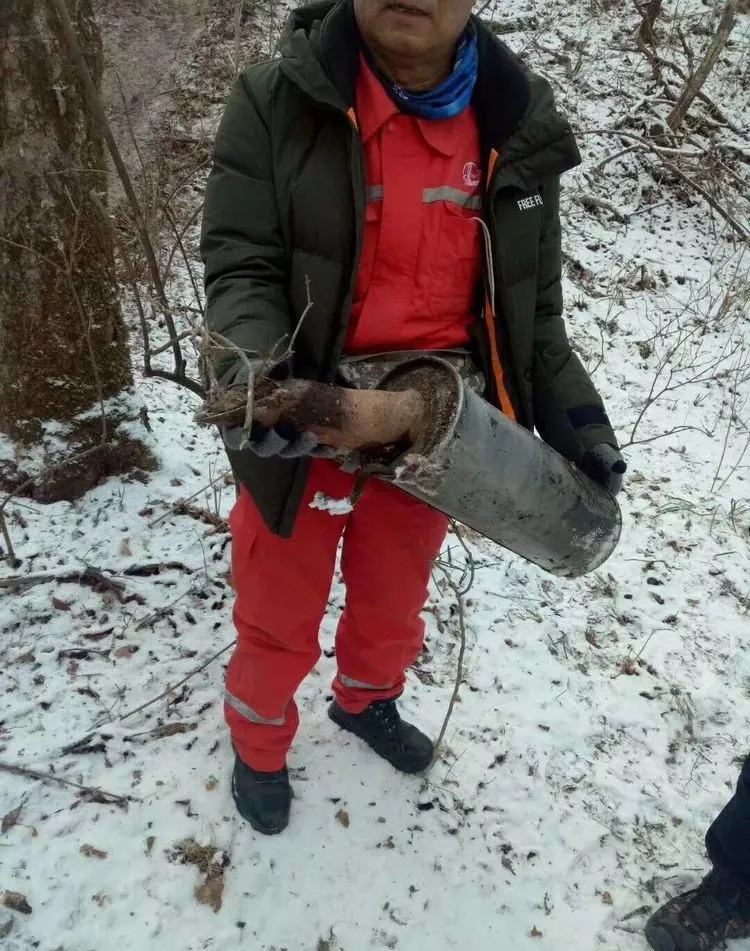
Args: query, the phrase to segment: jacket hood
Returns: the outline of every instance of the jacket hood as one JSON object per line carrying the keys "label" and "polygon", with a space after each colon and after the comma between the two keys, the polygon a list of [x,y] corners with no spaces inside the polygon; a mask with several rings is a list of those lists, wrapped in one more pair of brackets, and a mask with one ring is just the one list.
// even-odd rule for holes
{"label": "jacket hood", "polygon": [[283,30],[281,38],[282,43],[294,33],[300,30],[309,35],[315,23],[323,20],[336,4],[333,0],[312,0],[312,2],[292,10],[288,17]]}

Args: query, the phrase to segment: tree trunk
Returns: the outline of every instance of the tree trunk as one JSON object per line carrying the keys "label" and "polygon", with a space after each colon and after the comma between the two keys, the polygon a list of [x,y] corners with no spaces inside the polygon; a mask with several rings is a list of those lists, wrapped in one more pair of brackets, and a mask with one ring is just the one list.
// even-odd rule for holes
{"label": "tree trunk", "polygon": [[715,34],[711,41],[703,59],[695,71],[689,78],[677,102],[667,118],[668,125],[672,131],[676,131],[682,123],[691,105],[700,92],[705,82],[724,48],[735,25],[737,9],[737,0],[726,0],[724,10]]}
{"label": "tree trunk", "polygon": [[[22,482],[31,472],[24,460],[33,456],[49,476],[35,481],[37,498],[67,498],[81,493],[106,475],[145,463],[146,449],[118,435],[118,427],[132,412],[130,394],[132,379],[127,337],[118,302],[111,225],[106,212],[106,165],[102,138],[86,107],[85,93],[52,5],[45,0],[2,0],[0,7],[0,305],[0,429],[16,446],[12,466],[0,451],[0,481],[6,485]],[[92,75],[99,84],[102,70],[101,38],[88,0],[69,0],[70,11]],[[85,461],[72,466],[60,466],[68,458],[85,454]]]}
{"label": "tree trunk", "polygon": [[642,21],[638,33],[639,38],[653,47],[657,46],[654,32],[654,26],[656,21],[661,14],[662,0],[648,0],[648,3],[642,9]]}

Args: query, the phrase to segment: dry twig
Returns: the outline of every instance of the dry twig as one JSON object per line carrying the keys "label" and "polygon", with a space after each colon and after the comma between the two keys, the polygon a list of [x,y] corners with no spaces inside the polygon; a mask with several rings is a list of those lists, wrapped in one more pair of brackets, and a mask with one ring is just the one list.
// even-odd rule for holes
{"label": "dry twig", "polygon": [[190,680],[190,679],[203,671],[217,659],[234,647],[236,640],[233,640],[211,656],[203,663],[192,670],[181,680],[174,684],[169,686],[157,696],[147,701],[135,708],[121,715],[117,720],[121,722],[141,712],[154,704],[167,697]]}
{"label": "dry twig", "polygon": [[148,528],[152,529],[174,514],[180,514],[181,510],[185,512],[187,505],[200,496],[218,482],[227,478],[231,475],[231,470],[224,470],[217,475],[206,485],[185,499],[171,505],[167,511],[148,523]]}
{"label": "dry twig", "polygon": [[140,801],[134,797],[128,795],[124,796],[107,792],[98,787],[87,786],[66,779],[51,773],[37,771],[20,765],[7,763],[0,761],[0,771],[37,780],[46,783],[52,783],[73,788],[83,794],[84,800],[115,805],[124,809],[128,808],[129,803]]}
{"label": "dry twig", "polygon": [[[456,704],[464,674],[464,661],[467,644],[467,639],[464,596],[468,589],[459,587],[445,568],[438,566],[443,573],[446,582],[454,593],[456,599],[458,626],[460,641],[460,647],[457,662],[456,678],[453,691],[445,717],[435,743],[432,767],[436,763],[440,753],[440,749]],[[457,530],[457,526],[453,525],[463,546],[465,544]]]}

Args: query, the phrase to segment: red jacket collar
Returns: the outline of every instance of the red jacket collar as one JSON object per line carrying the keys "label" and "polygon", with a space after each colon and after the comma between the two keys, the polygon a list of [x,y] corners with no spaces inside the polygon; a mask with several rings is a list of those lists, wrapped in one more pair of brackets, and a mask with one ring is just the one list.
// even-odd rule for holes
{"label": "red jacket collar", "polygon": [[[360,68],[357,80],[357,115],[363,143],[367,143],[388,121],[401,114],[398,108],[368,64],[364,55],[360,53]],[[427,144],[439,153],[448,157],[454,156],[457,150],[461,116],[452,119],[442,120],[428,120],[413,118]]]}

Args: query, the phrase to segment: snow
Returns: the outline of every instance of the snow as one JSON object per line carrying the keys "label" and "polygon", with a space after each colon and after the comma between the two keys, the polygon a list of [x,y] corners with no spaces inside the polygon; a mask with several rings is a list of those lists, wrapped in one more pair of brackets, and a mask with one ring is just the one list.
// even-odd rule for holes
{"label": "snow", "polygon": [[[113,478],[77,502],[45,506],[18,499],[8,507],[9,525],[22,565],[16,573],[0,561],[0,576],[53,574],[58,580],[0,589],[0,760],[131,798],[126,808],[81,799],[76,789],[0,772],[0,817],[22,808],[0,837],[0,887],[26,895],[30,916],[0,908],[0,929],[7,951],[96,951],[112,946],[179,951],[254,949],[261,951],[330,951],[552,948],[556,951],[646,951],[642,929],[649,910],[705,873],[704,830],[730,795],[750,734],[750,496],[747,263],[723,222],[703,203],[653,179],[635,153],[623,156],[593,179],[592,167],[622,146],[609,135],[584,135],[585,166],[567,178],[565,193],[566,298],[572,339],[607,400],[630,466],[622,501],[625,528],[617,552],[601,569],[578,581],[557,580],[467,531],[474,581],[465,599],[468,647],[464,679],[439,762],[425,778],[402,777],[332,725],[324,713],[334,671],[333,637],[345,594],[337,572],[321,634],[324,657],[300,691],[301,729],[290,760],[295,797],[291,827],[280,838],[260,838],[235,814],[228,783],[232,754],[221,711],[222,675],[233,642],[227,518],[235,495],[218,437],[193,425],[196,398],[162,381],[138,380],[162,466],[147,482]],[[582,18],[580,4],[550,3],[543,41],[524,33],[508,38],[548,72],[578,132],[611,127],[651,92],[649,66],[611,41],[620,29],[628,43],[637,24],[634,14],[596,3]],[[434,736],[438,733],[453,689],[459,633],[454,591],[438,570],[426,610],[427,649],[410,675],[402,711]],[[190,838],[227,857],[221,908],[217,912],[194,897],[204,875],[173,858],[176,845]],[[746,18],[723,71],[706,88],[720,102],[732,101]],[[458,585],[469,579],[463,547],[450,536],[440,565]],[[626,222],[580,204],[577,194],[598,192],[623,211]],[[67,580],[87,565],[124,585],[121,590]],[[558,56],[586,42],[586,61],[574,80]],[[208,522],[172,508],[194,495]],[[496,12],[521,17],[534,5],[503,3]],[[88,752],[62,752],[89,734]],[[705,16],[704,7],[682,4],[683,16]],[[750,951],[750,941],[736,941],[731,951]]]}
{"label": "snow", "polygon": [[329,496],[322,492],[317,492],[309,505],[309,508],[327,512],[332,515],[337,516],[346,515],[352,512],[354,508],[353,502],[350,497],[336,499]]}

